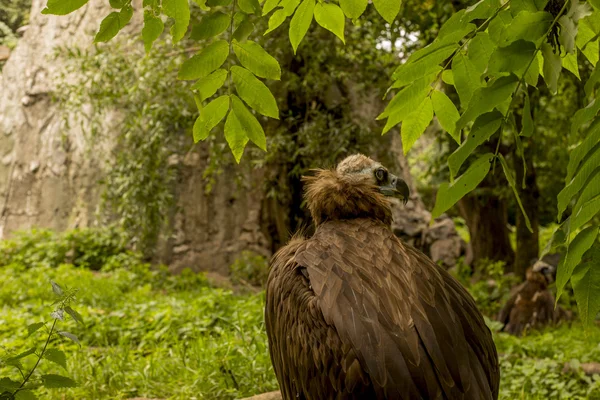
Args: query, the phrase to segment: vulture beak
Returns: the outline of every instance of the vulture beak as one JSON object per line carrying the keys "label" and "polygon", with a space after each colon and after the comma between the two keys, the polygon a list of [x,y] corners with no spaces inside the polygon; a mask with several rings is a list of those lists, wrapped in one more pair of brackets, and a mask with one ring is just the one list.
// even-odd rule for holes
{"label": "vulture beak", "polygon": [[386,196],[394,197],[399,198],[405,205],[409,199],[410,193],[409,188],[405,181],[395,175],[389,174],[389,180],[387,185],[379,186],[380,192]]}

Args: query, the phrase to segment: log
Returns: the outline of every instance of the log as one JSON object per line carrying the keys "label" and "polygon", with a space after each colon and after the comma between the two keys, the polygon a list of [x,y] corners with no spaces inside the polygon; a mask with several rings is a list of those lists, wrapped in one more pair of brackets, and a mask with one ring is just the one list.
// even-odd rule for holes
{"label": "log", "polygon": [[582,363],[577,366],[574,366],[570,363],[565,363],[563,370],[563,373],[576,372],[578,369],[584,372],[586,375],[591,376],[596,375],[600,375],[600,363],[590,362],[592,363]]}
{"label": "log", "polygon": [[241,400],[282,400],[282,397],[280,391],[272,391],[274,392],[270,392],[257,395],[243,399]]}

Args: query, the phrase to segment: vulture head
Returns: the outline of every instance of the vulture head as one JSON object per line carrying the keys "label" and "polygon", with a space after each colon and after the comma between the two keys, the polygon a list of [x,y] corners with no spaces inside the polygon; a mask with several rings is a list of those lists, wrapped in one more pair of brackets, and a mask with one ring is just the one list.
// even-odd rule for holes
{"label": "vulture head", "polygon": [[391,225],[392,219],[391,205],[387,198],[394,197],[406,203],[410,195],[408,186],[405,181],[389,172],[386,168],[379,163],[361,154],[349,156],[339,163],[336,169],[330,170],[316,170],[314,176],[304,177],[303,179],[306,183],[306,196],[307,204],[316,226],[328,220],[339,220],[359,218],[373,218],[381,221],[387,225]]}
{"label": "vulture head", "polygon": [[545,287],[554,282],[555,268],[551,265],[541,260],[536,260],[532,267],[528,269],[526,273],[526,277],[527,281],[531,282],[535,282]]}

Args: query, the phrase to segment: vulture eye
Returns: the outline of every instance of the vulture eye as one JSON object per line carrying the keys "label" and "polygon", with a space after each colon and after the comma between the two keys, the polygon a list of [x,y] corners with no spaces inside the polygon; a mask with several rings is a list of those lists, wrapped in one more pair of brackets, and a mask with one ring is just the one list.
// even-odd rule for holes
{"label": "vulture eye", "polygon": [[375,171],[375,176],[378,181],[382,181],[386,180],[387,176],[387,172],[385,169],[381,168],[380,168]]}

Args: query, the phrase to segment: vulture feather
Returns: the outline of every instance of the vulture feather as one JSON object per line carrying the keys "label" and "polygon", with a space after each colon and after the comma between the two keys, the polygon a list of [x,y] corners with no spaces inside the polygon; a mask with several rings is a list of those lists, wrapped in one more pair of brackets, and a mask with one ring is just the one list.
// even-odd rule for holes
{"label": "vulture feather", "polygon": [[555,268],[542,260],[538,260],[526,271],[526,280],[514,289],[510,297],[498,315],[497,320],[504,324],[503,331],[520,337],[526,331],[532,329],[538,329],[547,325],[555,324],[562,319],[571,319],[570,313],[559,306],[555,307],[555,298],[547,286],[554,281]]}
{"label": "vulture feather", "polygon": [[473,299],[457,281],[418,250],[401,242],[391,231],[392,213],[386,195],[408,200],[408,188],[405,182],[391,174],[380,164],[362,155],[353,155],[342,161],[335,170],[318,170],[314,176],[305,178],[306,188],[305,198],[316,226],[314,236],[307,238],[297,235],[273,257],[267,285],[265,318],[271,358],[284,399],[324,400],[343,399],[469,399],[478,400],[497,399],[499,382],[498,360],[491,334]]}

